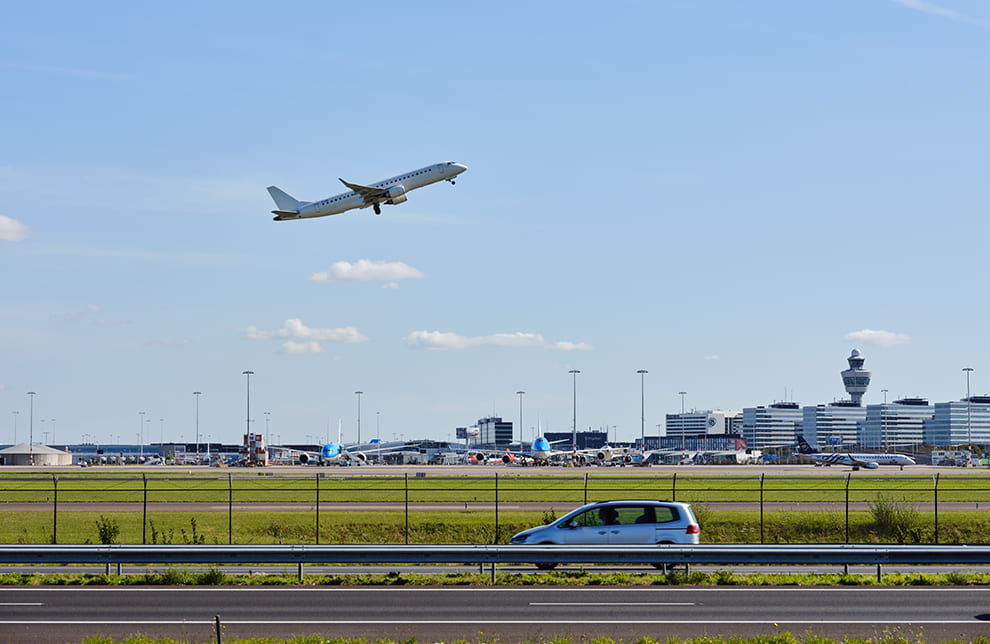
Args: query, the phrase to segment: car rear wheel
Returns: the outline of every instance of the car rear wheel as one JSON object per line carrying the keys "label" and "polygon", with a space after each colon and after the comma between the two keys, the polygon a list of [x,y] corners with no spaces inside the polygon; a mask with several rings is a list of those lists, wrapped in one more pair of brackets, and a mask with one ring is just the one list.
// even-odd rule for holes
{"label": "car rear wheel", "polygon": [[[552,570],[556,568],[558,564],[554,562],[540,562],[535,564],[538,569],[543,570]],[[544,542],[537,545],[555,545],[549,542]]]}

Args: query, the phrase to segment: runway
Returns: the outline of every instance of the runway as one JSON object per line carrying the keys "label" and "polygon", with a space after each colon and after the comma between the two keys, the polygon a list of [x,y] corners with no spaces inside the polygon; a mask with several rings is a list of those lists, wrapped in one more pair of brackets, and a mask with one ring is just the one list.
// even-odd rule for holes
{"label": "runway", "polygon": [[219,616],[225,638],[290,636],[296,634],[430,641],[496,639],[507,643],[567,636],[577,641],[602,635],[629,641],[644,637],[749,636],[786,632],[843,637],[876,637],[885,632],[912,640],[964,639],[990,635],[990,588],[518,588],[83,588],[0,588],[0,629],[4,641],[26,644],[72,641],[95,635],[118,637],[140,633],[150,636],[209,640],[214,634],[214,617]]}

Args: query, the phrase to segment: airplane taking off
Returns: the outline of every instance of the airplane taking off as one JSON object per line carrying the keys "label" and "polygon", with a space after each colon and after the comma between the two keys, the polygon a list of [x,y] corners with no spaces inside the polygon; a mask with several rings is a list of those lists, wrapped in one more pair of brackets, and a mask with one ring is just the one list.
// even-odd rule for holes
{"label": "airplane taking off", "polygon": [[902,467],[906,465],[913,465],[917,462],[912,458],[903,454],[872,453],[825,452],[825,453],[818,452],[799,434],[797,438],[799,454],[814,460],[816,465],[845,465],[857,470],[861,467],[868,469],[877,469],[879,465],[898,465]]}
{"label": "airplane taking off", "polygon": [[381,215],[381,204],[397,204],[407,201],[407,194],[413,190],[441,181],[447,181],[454,185],[456,176],[468,169],[465,165],[453,162],[432,164],[367,186],[340,180],[350,191],[315,202],[299,201],[274,185],[267,188],[278,209],[272,211],[275,221],[320,217],[338,214],[354,209],[372,207],[376,215]]}

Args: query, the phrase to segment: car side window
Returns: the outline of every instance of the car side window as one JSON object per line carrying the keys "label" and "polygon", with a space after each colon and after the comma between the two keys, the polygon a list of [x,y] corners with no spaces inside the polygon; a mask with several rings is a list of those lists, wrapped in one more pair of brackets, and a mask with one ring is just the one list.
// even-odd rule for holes
{"label": "car side window", "polygon": [[655,507],[656,523],[665,523],[675,521],[680,518],[676,509],[672,507]]}
{"label": "car side window", "polygon": [[579,527],[592,527],[601,525],[601,523],[598,512],[595,510],[591,510],[582,513],[572,518],[570,524]]}

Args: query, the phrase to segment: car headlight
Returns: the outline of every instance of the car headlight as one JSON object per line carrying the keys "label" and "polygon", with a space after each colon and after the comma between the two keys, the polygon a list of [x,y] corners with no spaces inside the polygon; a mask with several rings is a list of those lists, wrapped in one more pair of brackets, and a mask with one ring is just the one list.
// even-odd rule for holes
{"label": "car headlight", "polygon": [[528,535],[514,535],[510,540],[510,544],[522,544],[526,542],[528,538]]}

